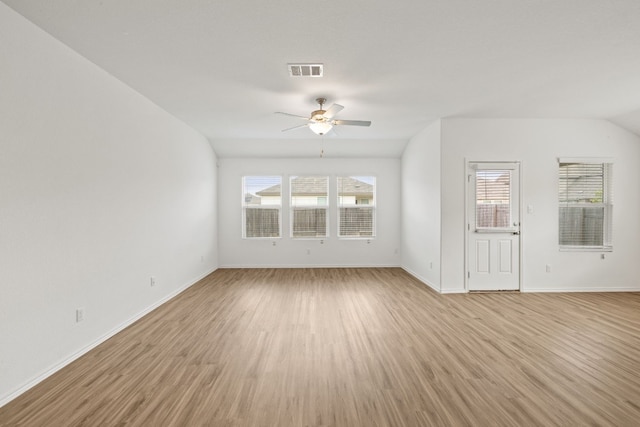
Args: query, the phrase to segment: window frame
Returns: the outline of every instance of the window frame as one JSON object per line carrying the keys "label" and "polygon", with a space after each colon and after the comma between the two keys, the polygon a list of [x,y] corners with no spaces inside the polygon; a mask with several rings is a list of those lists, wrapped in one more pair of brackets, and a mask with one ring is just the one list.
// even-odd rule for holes
{"label": "window frame", "polygon": [[[305,175],[298,174],[289,176],[289,237],[296,240],[324,240],[330,237],[330,200],[329,196],[330,180],[329,176],[317,174]],[[294,204],[293,180],[300,177],[305,178],[321,178],[325,180],[326,184],[326,193],[322,196],[316,196],[317,199],[324,198],[325,205],[298,205]],[[325,236],[294,236],[295,214],[296,209],[302,210],[321,209],[325,210]]]}
{"label": "window frame", "polygon": [[[337,175],[335,184],[336,192],[335,198],[336,202],[337,229],[336,232],[338,239],[351,240],[374,240],[377,236],[377,176],[373,175],[347,175]],[[341,230],[342,208],[356,208],[367,209],[371,211],[372,224],[371,227],[371,235],[342,235]],[[341,198],[341,191],[340,184],[341,178],[350,178],[358,180],[361,178],[371,179],[373,181],[372,186],[372,203],[362,204],[358,204],[358,197],[354,195],[354,204],[345,204]],[[367,183],[369,182],[361,181]]]}
{"label": "window frame", "polygon": [[[591,158],[573,157],[571,158],[558,158],[558,240],[559,250],[563,252],[613,252],[613,246],[612,235],[613,227],[613,203],[612,199],[613,167],[614,163],[611,158]],[[603,210],[602,236],[602,245],[569,245],[561,243],[562,227],[562,220],[561,211],[563,207],[590,208],[598,208]],[[602,202],[571,202],[561,199],[562,181],[562,165],[570,163],[584,165],[602,165]]]}
{"label": "window frame", "polygon": [[[283,191],[282,187],[283,177],[280,175],[243,175],[241,181],[242,189],[241,193],[242,201],[242,217],[241,221],[242,233],[242,239],[257,240],[282,239],[282,219]],[[248,193],[246,180],[249,178],[261,178],[263,179],[278,178],[280,187],[280,204],[270,204],[253,206],[249,204],[247,204],[246,197]],[[278,236],[247,236],[247,210],[257,210],[259,209],[265,209],[278,210]]]}
{"label": "window frame", "polygon": [[[507,232],[513,232],[517,230],[517,226],[513,226],[514,210],[519,208],[513,204],[514,191],[518,192],[519,188],[515,188],[517,180],[514,182],[514,174],[515,166],[506,163],[503,165],[498,165],[494,164],[484,165],[475,168],[475,177],[474,216],[475,214],[474,223],[476,232],[484,233]],[[501,206],[506,206],[508,209],[508,217],[506,220],[506,225],[498,226],[477,225],[481,222],[479,219],[479,206],[490,206],[494,207]],[[491,175],[500,174],[493,184],[488,188],[499,196],[504,196],[504,192],[498,187],[501,178],[505,172],[507,175],[506,193],[508,197],[499,199],[505,203],[478,203],[480,186],[479,187],[480,178],[484,180],[484,184],[485,196],[487,188],[486,183],[489,179],[487,174]],[[482,178],[480,174],[486,174]]]}

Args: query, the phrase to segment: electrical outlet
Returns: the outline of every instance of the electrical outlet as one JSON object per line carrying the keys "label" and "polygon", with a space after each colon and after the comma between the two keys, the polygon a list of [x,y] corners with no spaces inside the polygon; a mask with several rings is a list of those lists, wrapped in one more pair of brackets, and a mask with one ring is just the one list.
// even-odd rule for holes
{"label": "electrical outlet", "polygon": [[85,312],[84,308],[77,308],[76,311],[76,323],[82,322],[84,320]]}
{"label": "electrical outlet", "polygon": [[156,285],[156,278],[152,276],[151,278],[150,276],[150,286],[153,287]]}
{"label": "electrical outlet", "polygon": [[546,267],[546,271],[547,273],[551,273],[551,268],[552,268],[551,264],[547,264]]}

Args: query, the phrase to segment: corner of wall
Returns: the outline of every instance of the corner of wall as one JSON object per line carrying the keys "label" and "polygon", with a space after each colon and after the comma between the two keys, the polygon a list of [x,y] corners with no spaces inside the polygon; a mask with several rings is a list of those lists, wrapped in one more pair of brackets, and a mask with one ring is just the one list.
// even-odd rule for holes
{"label": "corner of wall", "polygon": [[401,160],[401,190],[402,222],[401,238],[402,252],[401,267],[420,280],[440,292],[441,238],[440,228],[441,224],[440,170],[441,166],[441,119],[433,121],[411,139],[405,148]]}

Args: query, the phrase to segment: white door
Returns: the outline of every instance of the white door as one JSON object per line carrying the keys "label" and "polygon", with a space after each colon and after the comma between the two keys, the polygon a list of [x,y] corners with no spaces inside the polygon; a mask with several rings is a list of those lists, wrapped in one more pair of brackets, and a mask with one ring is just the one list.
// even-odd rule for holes
{"label": "white door", "polygon": [[520,237],[519,162],[470,162],[467,172],[467,255],[467,279],[469,291],[496,290],[519,290]]}

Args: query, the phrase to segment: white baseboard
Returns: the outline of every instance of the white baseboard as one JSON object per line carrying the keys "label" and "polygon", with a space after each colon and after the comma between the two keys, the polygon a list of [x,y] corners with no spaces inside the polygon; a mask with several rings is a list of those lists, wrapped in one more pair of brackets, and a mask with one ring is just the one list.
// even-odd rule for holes
{"label": "white baseboard", "polygon": [[346,265],[332,264],[312,264],[308,265],[288,264],[267,264],[263,265],[255,264],[229,264],[227,265],[221,265],[219,269],[258,269],[262,268],[271,269],[294,269],[298,268],[300,269],[323,268],[401,268],[401,266],[396,264],[382,264],[384,265],[376,264],[350,264]]}
{"label": "white baseboard", "polygon": [[439,293],[442,293],[440,288],[435,286],[429,282],[429,281],[405,266],[401,266],[402,269],[409,274],[435,291]]}
{"label": "white baseboard", "polygon": [[207,272],[196,278],[189,281],[185,284],[153,304],[117,326],[91,343],[52,366],[25,383],[14,391],[4,396],[0,396],[0,407],[5,405],[69,364],[104,342],[149,313],[178,295],[205,277],[217,270],[219,268],[215,268]]}
{"label": "white baseboard", "polygon": [[468,293],[468,291],[464,289],[442,289],[441,292],[443,294],[457,294]]}
{"label": "white baseboard", "polygon": [[519,290],[524,293],[580,293],[603,292],[640,292],[640,287],[606,287],[584,288],[530,288],[529,287]]}

